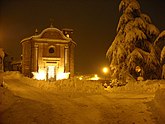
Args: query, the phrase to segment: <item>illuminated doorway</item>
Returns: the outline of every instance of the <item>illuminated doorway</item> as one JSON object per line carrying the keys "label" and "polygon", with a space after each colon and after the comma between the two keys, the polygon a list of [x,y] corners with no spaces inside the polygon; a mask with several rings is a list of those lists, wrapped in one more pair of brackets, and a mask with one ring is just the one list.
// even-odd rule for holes
{"label": "illuminated doorway", "polygon": [[48,80],[55,79],[56,79],[56,67],[54,66],[48,66],[47,69],[47,74]]}

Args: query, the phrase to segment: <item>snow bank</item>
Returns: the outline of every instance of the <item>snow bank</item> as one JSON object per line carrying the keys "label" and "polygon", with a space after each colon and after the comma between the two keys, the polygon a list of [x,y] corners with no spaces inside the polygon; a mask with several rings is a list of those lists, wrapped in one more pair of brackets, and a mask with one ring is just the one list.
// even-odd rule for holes
{"label": "snow bank", "polygon": [[154,100],[161,106],[164,107],[164,108],[163,110],[165,110],[165,108],[164,104],[165,106],[165,88],[161,89],[160,89],[156,92]]}
{"label": "snow bank", "polygon": [[94,81],[87,81],[76,79],[76,78],[64,80],[60,80],[52,82],[44,81],[40,81],[32,79],[25,77],[23,77],[19,79],[21,80],[25,83],[34,87],[36,87],[44,90],[58,92],[64,92],[81,93],[89,93],[87,94],[93,93],[91,94],[96,93],[100,93],[104,91],[104,90],[101,83]]}
{"label": "snow bank", "polygon": [[104,90],[102,84],[96,81],[94,81],[80,80],[75,78],[73,79],[65,80],[57,81],[56,80],[55,85],[58,91],[69,92],[73,92],[86,93],[90,94],[93,93],[91,94],[95,93],[93,94],[102,93]]}
{"label": "snow bank", "polygon": [[112,92],[127,92],[142,93],[154,93],[160,88],[164,86],[165,82],[164,80],[148,80],[144,81],[140,81],[128,82],[125,86],[119,87],[112,87],[114,88],[109,87],[108,86],[107,91]]}
{"label": "snow bank", "polygon": [[5,73],[0,73],[0,113],[9,107],[14,103],[15,103],[18,98],[19,97],[14,96],[14,94],[5,87],[4,80],[4,76],[8,77],[12,77],[10,78],[15,77],[20,77],[17,75],[21,75],[17,72],[15,72],[11,73],[7,72]]}
{"label": "snow bank", "polygon": [[8,72],[4,72],[3,74],[5,78],[13,79],[17,79],[22,77],[22,73],[21,75],[19,71],[6,71]]}
{"label": "snow bank", "polygon": [[154,99],[151,104],[152,106],[153,112],[157,117],[157,123],[162,124],[164,124],[165,122],[165,117],[164,119],[165,115],[165,110],[164,112],[165,108],[165,88],[162,88],[158,90],[157,91],[155,95]]}
{"label": "snow bank", "polygon": [[52,82],[46,81],[42,81],[36,80],[26,77],[25,77],[18,72],[8,72],[5,74],[5,78],[8,79],[17,79],[26,84],[34,87],[39,88],[43,90],[56,92],[60,93],[70,93],[74,94],[75,93],[98,94],[104,92],[104,88],[103,88],[102,84],[97,81],[94,81],[80,80],[76,78],[70,79],[60,80]]}
{"label": "snow bank", "polygon": [[0,113],[11,106],[11,105],[17,101],[18,97],[14,96],[11,91],[10,91],[7,89],[3,87],[0,87]]}

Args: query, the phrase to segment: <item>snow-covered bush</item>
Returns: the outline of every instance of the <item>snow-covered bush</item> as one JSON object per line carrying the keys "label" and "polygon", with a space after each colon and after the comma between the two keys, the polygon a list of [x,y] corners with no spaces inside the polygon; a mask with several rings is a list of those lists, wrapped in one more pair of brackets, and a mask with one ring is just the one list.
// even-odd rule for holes
{"label": "snow-covered bush", "polygon": [[156,92],[160,87],[160,81],[158,80],[148,80],[144,81],[135,81],[129,82],[123,87],[112,87],[114,88],[108,87],[107,91],[112,92],[121,92],[119,93],[123,92],[127,92],[140,93],[152,93],[152,94]]}

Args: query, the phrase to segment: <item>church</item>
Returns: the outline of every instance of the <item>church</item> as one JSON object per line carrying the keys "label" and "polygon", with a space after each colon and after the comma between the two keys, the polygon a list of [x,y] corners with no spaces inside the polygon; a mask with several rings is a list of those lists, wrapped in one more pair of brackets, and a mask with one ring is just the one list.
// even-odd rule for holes
{"label": "church", "polygon": [[55,80],[66,79],[70,78],[74,76],[74,49],[76,45],[76,44],[71,38],[71,34],[73,33],[73,29],[64,29],[60,30],[56,28],[55,28],[51,25],[50,27],[45,29],[40,33],[36,30],[35,34],[33,36],[26,38],[21,41],[22,49],[22,71],[23,75],[30,77],[32,77],[39,80]]}

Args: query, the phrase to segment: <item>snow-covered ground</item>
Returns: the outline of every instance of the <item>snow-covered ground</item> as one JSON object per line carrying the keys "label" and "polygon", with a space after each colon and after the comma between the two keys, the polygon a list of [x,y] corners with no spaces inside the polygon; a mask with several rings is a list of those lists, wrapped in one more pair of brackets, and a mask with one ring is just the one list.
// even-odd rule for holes
{"label": "snow-covered ground", "polygon": [[130,82],[124,87],[109,88],[104,89],[101,83],[97,81],[81,81],[77,79],[64,80],[55,82],[38,81],[24,77],[17,72],[8,72],[0,74],[0,83],[2,84],[0,88],[0,124],[164,124],[165,122],[165,105],[165,80],[159,80],[136,82]]}

